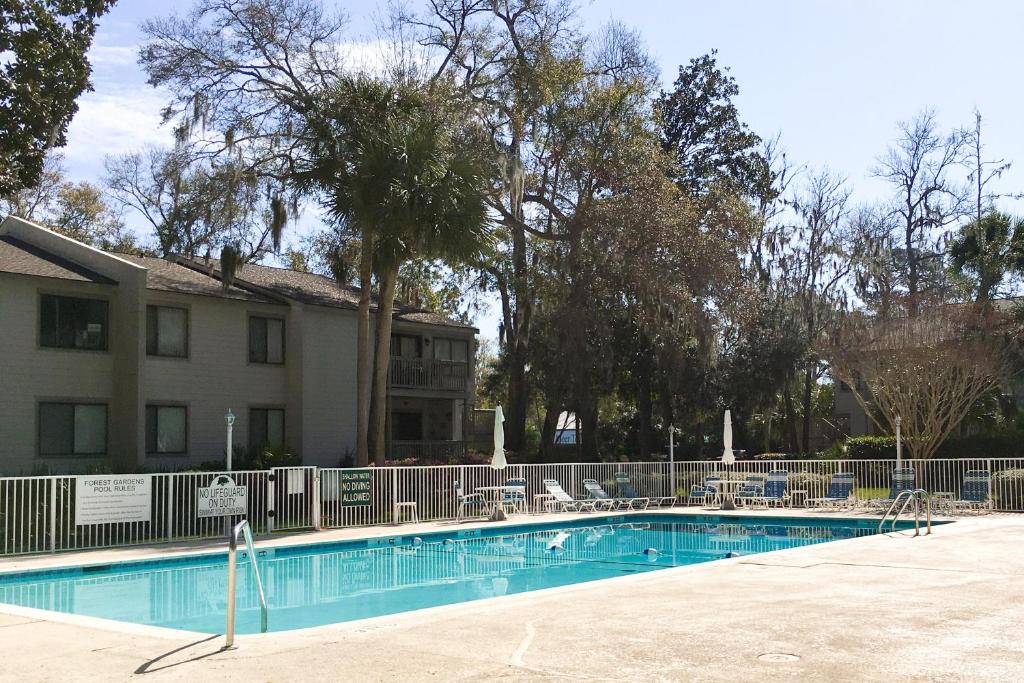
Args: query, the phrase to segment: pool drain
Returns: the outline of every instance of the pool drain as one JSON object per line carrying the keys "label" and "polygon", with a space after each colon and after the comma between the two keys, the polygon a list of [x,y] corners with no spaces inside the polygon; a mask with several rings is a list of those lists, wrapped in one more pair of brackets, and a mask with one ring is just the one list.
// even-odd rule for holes
{"label": "pool drain", "polygon": [[797,661],[801,658],[797,655],[788,653],[763,653],[756,658],[760,661],[775,663],[780,663]]}

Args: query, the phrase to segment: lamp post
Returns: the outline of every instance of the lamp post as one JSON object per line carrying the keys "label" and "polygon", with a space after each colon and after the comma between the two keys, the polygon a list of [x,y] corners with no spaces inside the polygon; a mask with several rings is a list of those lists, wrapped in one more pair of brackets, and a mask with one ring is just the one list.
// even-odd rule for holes
{"label": "lamp post", "polygon": [[896,465],[897,469],[901,468],[901,417],[897,415],[895,419],[896,433]]}
{"label": "lamp post", "polygon": [[676,487],[674,461],[674,425],[670,425],[669,430],[670,441],[669,446],[669,451],[670,471],[669,475],[671,492],[675,498],[677,492]]}
{"label": "lamp post", "polygon": [[233,435],[233,425],[235,421],[235,416],[229,408],[225,416],[225,420],[227,432],[226,439],[226,469],[231,472],[232,469]]}

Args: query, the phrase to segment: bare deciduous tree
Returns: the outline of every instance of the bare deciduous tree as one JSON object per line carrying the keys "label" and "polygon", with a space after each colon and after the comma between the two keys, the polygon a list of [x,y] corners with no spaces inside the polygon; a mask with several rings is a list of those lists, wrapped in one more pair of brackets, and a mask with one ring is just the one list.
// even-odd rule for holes
{"label": "bare deciduous tree", "polygon": [[850,316],[834,336],[829,354],[833,376],[847,384],[872,421],[882,430],[893,432],[896,418],[900,418],[903,437],[913,458],[930,459],[943,442],[964,419],[974,403],[1007,380],[1012,371],[1014,344],[1004,328],[1002,316],[992,309],[965,304],[934,303],[922,307],[918,301],[919,315],[904,314],[885,317],[870,317],[860,313]]}
{"label": "bare deciduous tree", "polygon": [[873,174],[890,183],[895,193],[887,213],[890,219],[882,224],[891,228],[891,233],[883,236],[883,249],[891,251],[899,258],[897,264],[905,290],[912,300],[932,287],[924,280],[929,268],[934,272],[941,272],[944,231],[962,217],[969,208],[969,195],[964,185],[958,183],[953,172],[964,164],[969,138],[966,132],[958,129],[946,134],[940,132],[934,111],[928,108],[911,121],[899,123],[900,136],[879,161]]}

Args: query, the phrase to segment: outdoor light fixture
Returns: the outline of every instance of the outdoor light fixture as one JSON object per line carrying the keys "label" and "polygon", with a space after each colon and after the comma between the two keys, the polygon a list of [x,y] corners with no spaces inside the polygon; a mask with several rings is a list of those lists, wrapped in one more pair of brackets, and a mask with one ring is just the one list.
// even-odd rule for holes
{"label": "outdoor light fixture", "polygon": [[230,408],[229,408],[224,418],[227,427],[226,446],[226,469],[231,472],[232,468],[232,461],[233,439],[232,435],[233,431],[233,425],[236,418]]}

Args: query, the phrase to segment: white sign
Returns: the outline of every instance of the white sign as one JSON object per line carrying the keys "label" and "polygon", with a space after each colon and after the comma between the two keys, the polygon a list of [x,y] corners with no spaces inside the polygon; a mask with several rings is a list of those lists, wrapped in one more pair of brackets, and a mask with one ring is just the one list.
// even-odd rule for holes
{"label": "white sign", "polygon": [[233,479],[227,475],[219,475],[209,487],[197,489],[197,514],[199,518],[243,515],[247,515],[247,487],[236,485]]}
{"label": "white sign", "polygon": [[94,475],[76,477],[75,515],[75,524],[80,525],[134,522],[151,522],[151,508],[152,496],[151,475],[139,474],[128,475]]}

